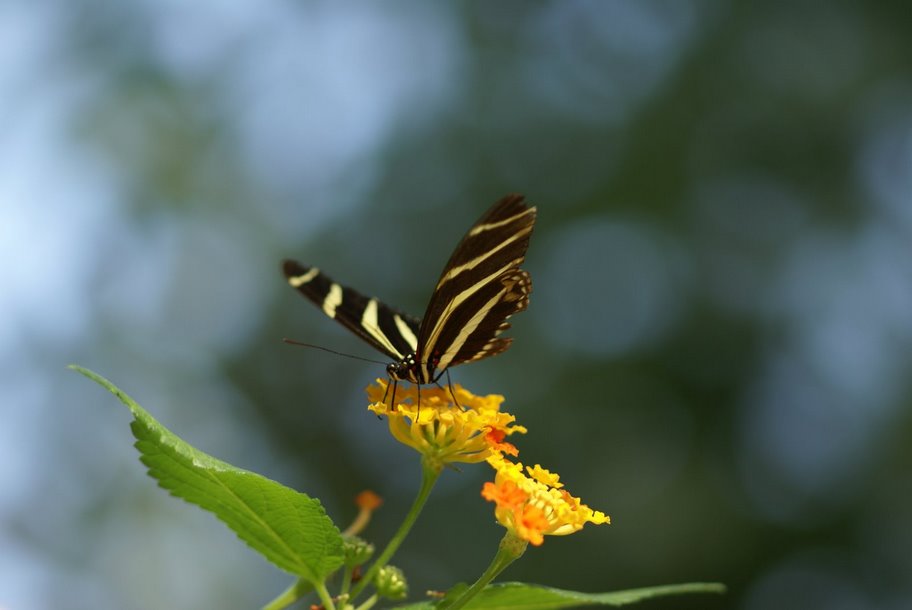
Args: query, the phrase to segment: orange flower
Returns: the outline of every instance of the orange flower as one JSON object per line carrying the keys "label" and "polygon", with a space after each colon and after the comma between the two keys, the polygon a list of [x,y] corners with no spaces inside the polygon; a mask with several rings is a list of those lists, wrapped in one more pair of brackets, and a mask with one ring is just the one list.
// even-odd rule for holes
{"label": "orange flower", "polygon": [[560,487],[559,476],[537,465],[524,470],[522,464],[510,462],[500,454],[487,459],[497,472],[494,482],[485,483],[481,493],[484,498],[495,503],[495,516],[502,525],[517,536],[537,546],[542,544],[545,535],[565,535],[578,531],[587,523],[601,524],[610,522],[610,517],[599,511],[594,511]]}
{"label": "orange flower", "polygon": [[383,501],[379,495],[370,490],[364,490],[357,495],[355,501],[357,506],[363,510],[367,510],[372,511],[382,505]]}
{"label": "orange flower", "polygon": [[383,502],[382,498],[371,490],[366,490],[359,493],[355,499],[355,503],[359,508],[359,512],[355,519],[343,533],[347,536],[357,535],[366,527],[370,520],[373,511],[380,507]]}

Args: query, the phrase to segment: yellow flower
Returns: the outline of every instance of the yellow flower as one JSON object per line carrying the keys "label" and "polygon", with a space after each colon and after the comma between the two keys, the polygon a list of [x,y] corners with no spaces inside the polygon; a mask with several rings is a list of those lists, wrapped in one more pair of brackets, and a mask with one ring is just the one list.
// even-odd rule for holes
{"label": "yellow flower", "polygon": [[558,475],[547,470],[536,464],[535,466],[527,469],[527,471],[532,478],[550,487],[557,488],[563,487],[563,484],[559,482],[559,475]]}
{"label": "yellow flower", "polygon": [[563,489],[558,476],[539,466],[524,469],[522,464],[510,462],[501,455],[495,455],[487,460],[497,471],[494,482],[485,483],[482,492],[483,498],[496,503],[495,516],[502,525],[519,537],[537,546],[542,544],[544,535],[565,535],[578,531],[587,523],[601,524],[610,523],[610,517],[599,511],[594,511]]}
{"label": "yellow flower", "polygon": [[377,383],[368,387],[367,394],[372,403],[368,408],[375,413],[387,416],[391,433],[399,441],[413,448],[430,460],[439,464],[454,462],[478,463],[501,453],[516,455],[518,451],[504,439],[514,433],[526,433],[526,428],[515,424],[515,416],[499,410],[504,397],[499,395],[477,396],[458,385],[451,386],[459,404],[454,402],[449,388],[420,387],[420,406],[418,402],[419,387],[399,385],[396,390],[396,404],[390,409],[387,380],[378,379]]}

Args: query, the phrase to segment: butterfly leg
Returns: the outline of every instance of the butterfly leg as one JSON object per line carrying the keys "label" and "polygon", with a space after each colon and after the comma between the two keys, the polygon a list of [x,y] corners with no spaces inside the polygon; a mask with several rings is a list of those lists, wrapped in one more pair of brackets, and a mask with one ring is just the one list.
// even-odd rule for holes
{"label": "butterfly leg", "polygon": [[416,420],[420,422],[420,418],[421,396],[421,384],[416,384],[417,388],[417,403]]}
{"label": "butterfly leg", "polygon": [[[448,388],[453,399],[455,405],[461,409],[465,410],[457,401],[451,386],[448,379]],[[444,389],[442,385],[441,386],[439,382],[435,380],[434,382],[437,387],[442,390]]]}
{"label": "butterfly leg", "polygon": [[[394,406],[395,402],[395,398],[398,382],[395,378],[391,378],[393,391],[389,405],[389,409],[387,410],[392,410]],[[388,384],[383,398],[383,402],[386,402],[386,397],[389,392],[390,385]]]}
{"label": "butterfly leg", "polygon": [[449,372],[449,369],[444,369],[447,377],[447,382],[450,393],[455,405],[460,408],[463,408],[459,403],[455,395],[452,384]]}

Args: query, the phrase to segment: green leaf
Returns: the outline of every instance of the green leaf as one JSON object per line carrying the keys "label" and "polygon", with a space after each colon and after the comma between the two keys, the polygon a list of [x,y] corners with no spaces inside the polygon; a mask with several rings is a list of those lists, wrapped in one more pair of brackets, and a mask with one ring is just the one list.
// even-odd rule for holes
{"label": "green leaf", "polygon": [[[490,585],[467,603],[463,610],[544,610],[597,605],[620,606],[637,602],[650,598],[682,594],[703,593],[725,593],[725,586],[718,583],[692,583],[660,586],[603,593],[585,593],[514,582]],[[438,603],[428,601],[397,607],[397,610],[432,610]]]}
{"label": "green leaf", "polygon": [[255,473],[240,469],[212,457],[192,447],[161,425],[127,395],[106,379],[82,367],[71,365],[72,369],[95,381],[107,389],[132,411],[134,418],[131,426],[142,461],[161,486],[172,494],[213,513],[251,547],[280,568],[313,583],[320,582],[342,565],[342,539],[339,531],[326,514],[319,501]]}

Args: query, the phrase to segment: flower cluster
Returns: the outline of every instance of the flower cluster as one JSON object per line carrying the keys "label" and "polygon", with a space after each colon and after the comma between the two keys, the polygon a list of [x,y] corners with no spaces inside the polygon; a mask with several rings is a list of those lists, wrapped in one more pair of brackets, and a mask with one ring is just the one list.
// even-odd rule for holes
{"label": "flower cluster", "polygon": [[496,454],[518,455],[517,448],[504,440],[513,433],[526,433],[526,428],[515,424],[515,416],[499,411],[505,397],[497,395],[476,396],[456,384],[451,390],[435,387],[397,387],[396,392],[397,403],[391,407],[385,401],[388,391],[388,382],[378,379],[376,384],[366,388],[372,404],[368,408],[378,415],[387,416],[391,433],[400,442],[415,449],[426,459],[441,465],[453,462],[475,463],[484,461]]}
{"label": "flower cluster", "polygon": [[527,429],[515,423],[515,416],[500,410],[504,397],[499,395],[477,396],[457,385],[448,388],[409,386],[396,388],[395,405],[388,402],[390,388],[387,381],[378,379],[376,384],[367,388],[371,411],[388,418],[390,431],[397,440],[421,453],[425,460],[440,467],[449,462],[475,463],[485,461],[496,470],[495,480],[484,485],[481,496],[495,503],[495,517],[511,534],[534,545],[542,544],[544,535],[566,535],[579,530],[587,523],[599,524],[610,523],[609,517],[600,511],[594,511],[563,489],[558,476],[538,465],[524,468],[522,464],[510,461],[506,456],[518,456],[518,449],[505,438],[515,433],[525,433]]}
{"label": "flower cluster", "polygon": [[564,489],[558,475],[538,466],[523,468],[523,464],[511,462],[502,456],[492,456],[488,461],[496,470],[495,482],[486,482],[481,493],[484,498],[496,504],[495,515],[498,521],[517,536],[537,546],[542,544],[544,535],[567,535],[580,530],[586,523],[601,524],[610,523],[610,518],[600,511],[594,511]]}

